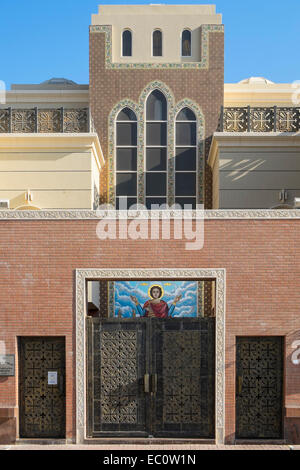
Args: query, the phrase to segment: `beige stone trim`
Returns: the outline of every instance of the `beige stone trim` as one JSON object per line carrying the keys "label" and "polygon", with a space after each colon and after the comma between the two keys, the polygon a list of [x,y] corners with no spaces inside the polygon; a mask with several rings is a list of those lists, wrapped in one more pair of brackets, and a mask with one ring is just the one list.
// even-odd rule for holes
{"label": "beige stone trim", "polygon": [[[217,210],[204,210],[204,220],[233,220],[231,219],[242,220],[249,219],[255,220],[259,219],[264,220],[281,220],[300,219],[300,210],[295,209],[291,210],[278,209],[274,210],[266,209],[255,209],[247,210],[239,209]],[[5,210],[0,210],[0,221],[3,220],[98,220],[103,218],[98,215],[96,211],[81,209],[83,210],[64,210],[57,209],[53,210],[42,210],[37,212],[29,210],[25,211]],[[135,215],[129,216],[128,219],[136,219]],[[192,218],[196,215],[194,211],[192,211]],[[176,218],[176,213],[175,215],[171,218]]]}
{"label": "beige stone trim", "polygon": [[197,280],[216,279],[216,362],[215,371],[216,375],[215,384],[215,435],[217,444],[224,444],[225,432],[225,316],[226,294],[226,269],[178,269],[77,269],[76,272],[76,443],[83,443],[86,436],[86,368],[85,329],[86,307],[86,281],[106,279],[111,280],[126,279],[193,279]]}

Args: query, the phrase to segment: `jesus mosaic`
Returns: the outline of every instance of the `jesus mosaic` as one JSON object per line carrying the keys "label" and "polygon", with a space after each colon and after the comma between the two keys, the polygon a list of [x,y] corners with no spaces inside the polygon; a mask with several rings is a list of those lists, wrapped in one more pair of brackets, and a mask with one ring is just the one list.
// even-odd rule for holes
{"label": "jesus mosaic", "polygon": [[149,288],[148,294],[150,299],[146,301],[142,308],[136,296],[130,296],[131,300],[135,303],[137,310],[141,317],[148,317],[165,318],[172,317],[177,302],[179,302],[182,296],[180,295],[176,296],[170,307],[168,305],[162,298],[163,294],[163,288],[159,285],[154,285]]}

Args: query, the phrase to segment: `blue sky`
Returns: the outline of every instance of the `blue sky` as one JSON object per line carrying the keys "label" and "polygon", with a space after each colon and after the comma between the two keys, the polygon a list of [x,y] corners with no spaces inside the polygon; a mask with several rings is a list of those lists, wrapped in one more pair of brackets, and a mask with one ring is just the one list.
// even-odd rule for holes
{"label": "blue sky", "polygon": [[[69,78],[79,83],[88,83],[89,62],[88,47],[88,28],[92,13],[96,13],[99,0],[53,0],[44,2],[40,0],[0,0],[0,58],[0,80],[6,81],[7,89],[13,83],[38,83],[52,77],[62,77]],[[155,3],[186,4],[216,4],[218,13],[222,13],[226,36],[225,59],[225,82],[235,82],[250,76],[264,76],[276,82],[290,82],[300,79],[300,51],[299,44],[300,22],[300,0],[221,0],[196,2],[192,0],[185,2],[181,0],[161,0]],[[135,1],[109,0],[102,4],[144,4],[143,0]],[[148,1],[154,4],[155,0]]]}

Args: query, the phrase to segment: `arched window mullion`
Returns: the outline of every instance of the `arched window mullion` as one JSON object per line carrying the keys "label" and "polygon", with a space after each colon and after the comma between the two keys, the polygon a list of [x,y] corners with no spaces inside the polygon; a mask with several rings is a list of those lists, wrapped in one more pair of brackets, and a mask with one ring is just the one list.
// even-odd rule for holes
{"label": "arched window mullion", "polygon": [[[115,176],[116,198],[116,209],[127,209],[136,204],[137,204],[137,129],[137,116],[131,108],[125,107],[119,113],[116,119],[115,163]],[[127,196],[127,206],[121,206],[123,197]]]}
{"label": "arched window mullion", "polygon": [[179,204],[183,209],[185,204],[193,207],[191,208],[196,208],[197,198],[197,178],[198,164],[197,119],[193,111],[187,107],[183,107],[178,113],[175,119],[175,203]]}
{"label": "arched window mullion", "polygon": [[145,179],[146,185],[145,190],[146,202],[146,206],[149,210],[153,204],[160,206],[167,203],[167,127],[168,123],[167,118],[167,101],[163,93],[159,90],[155,89],[150,94],[146,102],[146,128],[145,151]]}

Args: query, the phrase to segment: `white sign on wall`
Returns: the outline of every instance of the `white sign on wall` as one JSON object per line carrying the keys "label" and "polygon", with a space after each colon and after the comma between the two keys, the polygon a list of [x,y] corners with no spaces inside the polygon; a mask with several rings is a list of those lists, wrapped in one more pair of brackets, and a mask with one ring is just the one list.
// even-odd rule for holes
{"label": "white sign on wall", "polygon": [[48,372],[48,385],[57,385],[58,381],[58,373],[55,371],[50,371],[52,372]]}

